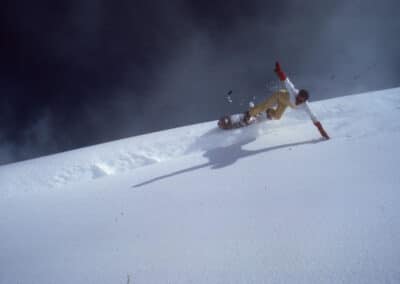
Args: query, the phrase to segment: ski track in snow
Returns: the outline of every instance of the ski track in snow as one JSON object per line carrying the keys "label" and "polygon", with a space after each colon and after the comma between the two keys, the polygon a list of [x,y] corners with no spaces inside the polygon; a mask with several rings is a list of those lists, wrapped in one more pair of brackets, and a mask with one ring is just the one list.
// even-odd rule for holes
{"label": "ski track in snow", "polygon": [[[50,190],[61,188],[72,184],[125,173],[141,167],[167,161],[188,155],[201,154],[211,149],[233,145],[263,135],[271,135],[271,147],[282,142],[286,138],[293,136],[299,138],[302,132],[301,139],[317,139],[320,135],[302,111],[293,111],[289,109],[283,118],[279,121],[263,122],[245,128],[229,131],[224,131],[217,129],[215,121],[168,130],[168,135],[162,135],[155,133],[134,137],[45,157],[8,165],[0,167],[0,182],[1,194],[6,196],[38,191],[45,189]],[[399,115],[400,105],[400,88],[344,97],[311,103],[313,110],[333,139],[341,139],[370,136],[384,128],[391,131],[400,131]],[[389,127],[385,127],[389,118],[394,123]],[[40,159],[41,165],[45,162],[45,166],[35,166]],[[367,122],[370,128],[361,127]],[[64,164],[58,164],[61,159]]]}

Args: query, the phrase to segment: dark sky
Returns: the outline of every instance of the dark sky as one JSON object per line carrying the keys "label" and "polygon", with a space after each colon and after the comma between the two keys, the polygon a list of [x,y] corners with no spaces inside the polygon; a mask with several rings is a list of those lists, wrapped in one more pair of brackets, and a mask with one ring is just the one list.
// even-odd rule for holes
{"label": "dark sky", "polygon": [[[295,0],[288,1],[242,0],[165,1],[45,0],[10,0],[3,4],[0,17],[1,48],[0,85],[0,164],[8,163],[149,132],[193,123],[214,120],[224,113],[242,111],[254,96],[257,103],[270,93],[277,83],[273,70],[275,60],[279,59],[296,86],[310,90],[311,101],[366,91],[400,86],[400,1],[394,0],[317,1]],[[233,104],[226,101],[226,93],[232,89]]]}

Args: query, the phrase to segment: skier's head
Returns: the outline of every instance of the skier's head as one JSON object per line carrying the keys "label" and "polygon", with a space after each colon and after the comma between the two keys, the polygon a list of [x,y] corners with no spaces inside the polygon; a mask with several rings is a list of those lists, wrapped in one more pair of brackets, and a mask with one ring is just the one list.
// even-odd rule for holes
{"label": "skier's head", "polygon": [[296,105],[299,105],[303,103],[309,99],[309,95],[307,90],[301,89],[296,97]]}

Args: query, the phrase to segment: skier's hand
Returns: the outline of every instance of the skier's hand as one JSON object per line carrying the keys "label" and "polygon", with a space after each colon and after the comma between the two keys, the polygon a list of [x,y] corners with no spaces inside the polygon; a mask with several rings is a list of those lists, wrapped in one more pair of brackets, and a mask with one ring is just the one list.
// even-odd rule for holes
{"label": "skier's hand", "polygon": [[330,138],[326,132],[323,128],[320,122],[319,121],[315,121],[317,122],[314,122],[314,124],[318,129],[321,135],[326,139],[330,139]]}
{"label": "skier's hand", "polygon": [[285,81],[287,77],[286,76],[282,69],[281,68],[279,62],[276,62],[274,72],[275,70],[275,72],[281,81]]}

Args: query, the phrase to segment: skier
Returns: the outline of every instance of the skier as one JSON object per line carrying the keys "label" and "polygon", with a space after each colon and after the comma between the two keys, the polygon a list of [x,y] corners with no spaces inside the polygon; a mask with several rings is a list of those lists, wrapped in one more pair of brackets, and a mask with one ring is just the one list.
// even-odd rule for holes
{"label": "skier", "polygon": [[[307,91],[303,89],[299,90],[295,88],[293,84],[285,74],[281,68],[279,62],[276,62],[275,68],[274,70],[279,78],[285,85],[286,89],[282,89],[275,93],[265,101],[249,109],[245,116],[245,122],[249,124],[253,121],[258,114],[266,110],[267,119],[280,119],[282,115],[288,106],[294,109],[304,109],[310,117],[314,124],[318,129],[320,133],[325,139],[329,139],[328,135],[315,115],[311,110],[308,103],[309,95]],[[278,105],[275,109],[271,107]]]}

